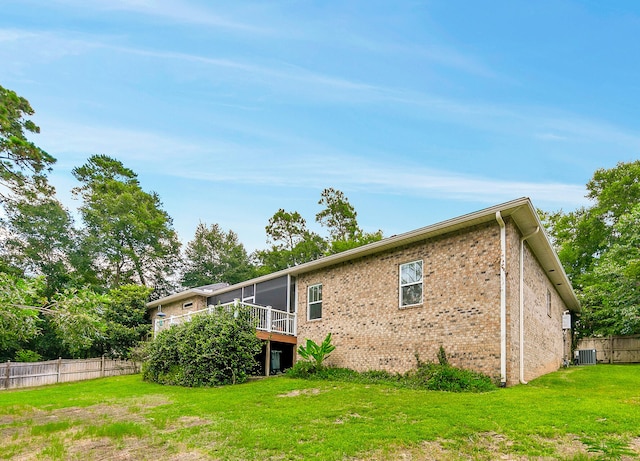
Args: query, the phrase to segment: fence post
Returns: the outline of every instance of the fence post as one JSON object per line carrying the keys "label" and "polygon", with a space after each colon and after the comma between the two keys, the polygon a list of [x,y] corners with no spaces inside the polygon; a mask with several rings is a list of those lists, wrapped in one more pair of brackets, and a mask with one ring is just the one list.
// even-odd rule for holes
{"label": "fence post", "polygon": [[61,373],[62,359],[63,358],[59,357],[57,367],[57,381],[55,382],[59,383],[60,381]]}
{"label": "fence post", "polygon": [[10,360],[8,360],[6,364],[5,383],[5,389],[9,389],[10,381]]}
{"label": "fence post", "polygon": [[100,377],[104,377],[105,375],[105,357],[103,354],[101,357],[101,362]]}
{"label": "fence post", "polygon": [[609,363],[612,364],[614,363],[614,338],[613,336],[609,336],[609,346],[610,358]]}

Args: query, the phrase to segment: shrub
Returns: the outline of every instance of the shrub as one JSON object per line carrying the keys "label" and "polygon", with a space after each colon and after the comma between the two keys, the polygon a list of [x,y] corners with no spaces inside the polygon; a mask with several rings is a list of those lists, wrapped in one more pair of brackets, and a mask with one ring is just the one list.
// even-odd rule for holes
{"label": "shrub", "polygon": [[15,362],[38,362],[42,360],[42,356],[38,353],[34,351],[30,350],[20,349],[15,354]]}
{"label": "shrub", "polygon": [[287,373],[289,377],[308,379],[329,380],[347,382],[354,382],[366,384],[385,384],[403,388],[437,390],[455,392],[485,392],[497,389],[490,377],[477,372],[454,367],[450,365],[443,347],[441,345],[438,355],[438,363],[422,362],[416,353],[417,368],[404,374],[395,374],[382,370],[372,370],[359,373],[353,370],[345,368],[316,368],[314,363],[309,361],[300,361]]}
{"label": "shrub", "polygon": [[289,368],[286,373],[288,377],[296,378],[300,378],[305,379],[316,373],[317,369],[314,363],[309,361],[302,360],[296,362],[293,367]]}
{"label": "shrub", "polygon": [[441,344],[440,346],[437,355],[438,361],[441,366],[448,366],[449,362],[445,351],[443,346]]}
{"label": "shrub", "polygon": [[440,363],[422,362],[416,354],[417,368],[405,374],[405,379],[409,387],[424,388],[431,390],[435,390],[455,392],[485,392],[495,389],[495,385],[489,376],[473,371],[450,366],[442,345],[437,355]]}
{"label": "shrub", "polygon": [[190,387],[232,384],[245,382],[250,374],[258,365],[256,357],[261,351],[261,343],[256,334],[255,327],[248,308],[238,307],[233,313],[219,307],[211,314],[195,315],[191,321],[175,326],[161,332],[149,345],[146,352],[147,360],[143,367],[143,379],[160,383],[186,386]]}

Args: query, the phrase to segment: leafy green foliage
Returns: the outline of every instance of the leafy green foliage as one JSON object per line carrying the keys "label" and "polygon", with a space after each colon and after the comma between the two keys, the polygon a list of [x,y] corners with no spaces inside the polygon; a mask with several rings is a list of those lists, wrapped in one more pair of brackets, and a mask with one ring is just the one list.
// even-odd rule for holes
{"label": "leafy green foliage", "polygon": [[[33,115],[34,111],[26,99],[19,96],[13,91],[0,86],[0,184],[19,196],[23,191],[33,189],[44,191],[50,190],[45,177],[51,166],[57,160],[27,139],[27,133],[39,133],[39,127],[24,117]],[[7,200],[7,196],[0,193],[0,199]]]}
{"label": "leafy green foliage", "polygon": [[308,230],[306,220],[297,212],[288,212],[280,208],[270,219],[265,229],[271,248],[267,250],[259,251],[255,254],[262,264],[262,273],[268,273],[273,272],[317,259],[324,254],[327,246],[326,242],[317,234]]}
{"label": "leafy green foliage", "polygon": [[131,350],[135,347],[149,335],[151,328],[150,320],[146,308],[146,303],[151,292],[150,288],[138,285],[124,285],[109,291],[108,298],[102,317],[105,324],[104,335],[93,345],[93,349],[97,350],[98,354],[116,358],[130,358]]}
{"label": "leafy green foliage", "polygon": [[336,190],[332,188],[326,188],[321,193],[321,198],[318,204],[324,207],[320,212],[316,214],[316,221],[320,224],[328,229],[330,237],[329,242],[329,254],[338,253],[344,251],[377,241],[382,239],[382,231],[371,233],[364,232],[359,226],[357,220],[357,213],[342,191]]}
{"label": "leafy green foliage", "polygon": [[13,264],[26,272],[44,276],[46,283],[45,295],[49,298],[56,292],[60,290],[72,280],[70,272],[70,256],[73,252],[75,247],[73,224],[70,214],[54,197],[34,193],[33,196],[17,198],[5,204],[6,215],[5,222],[9,235],[5,242],[7,256]]}
{"label": "leafy green foliage", "polygon": [[268,242],[272,246],[267,250],[259,251],[255,254],[261,264],[260,273],[268,273],[283,269],[317,259],[325,255],[337,253],[380,240],[383,236],[381,231],[370,233],[364,232],[357,223],[357,214],[354,208],[342,192],[329,187],[321,192],[321,198],[318,204],[324,207],[316,216],[316,221],[328,230],[329,235],[326,239],[308,229],[306,221],[298,212],[290,212],[280,209],[271,217],[268,224],[265,228]]}
{"label": "leafy green foliage", "polygon": [[30,350],[21,349],[16,352],[15,357],[15,362],[38,362],[42,360],[42,356],[38,353],[34,351]]}
{"label": "leafy green foliage", "polygon": [[103,320],[103,314],[108,302],[108,296],[98,294],[88,289],[80,289],[70,288],[55,295],[53,301],[51,319],[55,326],[56,332],[62,343],[74,358],[89,357],[92,346],[98,341],[104,339],[106,332],[106,326]]}
{"label": "leafy green foliage", "polygon": [[11,358],[11,351],[19,349],[22,344],[40,333],[37,310],[29,309],[30,306],[39,305],[43,302],[42,295],[43,279],[24,279],[4,273],[0,273],[0,354],[5,360]]}
{"label": "leafy green foliage", "polygon": [[256,356],[260,353],[262,346],[256,335],[255,326],[248,308],[238,306],[234,312],[219,307],[213,313],[195,316],[189,321],[163,331],[148,345],[147,358],[143,368],[144,379],[163,384],[179,385],[189,387],[212,386],[245,382],[257,364]]}
{"label": "leafy green foliage", "polygon": [[469,370],[459,368],[446,364],[445,365],[426,362],[419,362],[416,370],[408,372],[405,378],[408,387],[451,392],[486,392],[497,389],[495,385],[489,377],[480,373]]}
{"label": "leafy green foliage", "polygon": [[135,173],[120,162],[107,156],[92,156],[86,164],[73,170],[73,174],[82,184],[73,191],[84,200],[80,212],[85,226],[81,238],[81,252],[90,262],[85,265],[102,285],[110,288],[132,283],[155,287],[176,269],[179,259],[179,241],[172,227],[172,220],[164,210],[157,194],[143,191]]}
{"label": "leafy green foliage", "polygon": [[255,270],[243,245],[239,242],[237,234],[231,230],[225,233],[217,223],[207,227],[204,223],[200,223],[196,229],[194,239],[188,243],[185,252],[185,269],[182,279],[182,285],[188,287],[194,287],[223,282],[234,284],[250,279],[255,275]]}
{"label": "leafy green foliage", "polygon": [[[438,363],[442,366],[449,366],[449,362],[444,348],[441,344],[440,346],[437,355]],[[417,356],[416,358],[419,364],[420,363],[419,359]]]}
{"label": "leafy green foliage", "polygon": [[309,339],[306,340],[306,345],[298,347],[298,352],[302,358],[312,363],[316,370],[322,369],[324,360],[328,357],[333,350],[335,350],[335,346],[331,344],[331,333],[328,333],[320,345]]}
{"label": "leafy green foliage", "polygon": [[298,361],[292,368],[287,371],[287,376],[294,378],[351,382],[366,384],[384,384],[402,388],[417,389],[423,389],[453,392],[488,392],[496,389],[495,385],[488,376],[469,370],[459,368],[449,365],[444,349],[441,347],[438,354],[439,363],[422,362],[417,355],[417,368],[404,374],[392,373],[382,370],[372,370],[360,373],[346,368],[316,367],[314,362],[306,361]]}
{"label": "leafy green foliage", "polygon": [[557,212],[543,214],[543,221],[548,228],[556,246],[559,257],[581,301],[583,312],[577,324],[578,337],[593,335],[624,335],[640,333],[640,268],[640,255],[638,248],[640,241],[640,160],[628,163],[620,163],[614,168],[597,170],[587,185],[588,197],[593,201],[592,206],[568,213]]}

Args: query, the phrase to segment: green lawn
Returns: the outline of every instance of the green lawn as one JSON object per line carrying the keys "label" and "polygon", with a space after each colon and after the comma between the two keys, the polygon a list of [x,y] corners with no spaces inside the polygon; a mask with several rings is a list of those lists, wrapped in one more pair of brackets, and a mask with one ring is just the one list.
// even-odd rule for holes
{"label": "green lawn", "polygon": [[23,390],[0,392],[0,459],[112,459],[189,460],[212,459],[336,460],[519,459],[635,459],[640,457],[640,366],[598,366],[564,369],[524,385],[482,394],[460,394],[400,389],[386,386],[322,381],[308,381],[277,377],[224,388],[194,389],[161,386],[143,382],[139,375],[111,378]]}

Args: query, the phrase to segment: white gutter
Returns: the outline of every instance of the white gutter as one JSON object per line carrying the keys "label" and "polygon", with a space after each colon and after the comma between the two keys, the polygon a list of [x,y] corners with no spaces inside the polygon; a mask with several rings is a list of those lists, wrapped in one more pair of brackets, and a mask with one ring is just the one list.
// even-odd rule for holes
{"label": "white gutter", "polygon": [[520,275],[519,284],[520,288],[519,315],[519,357],[520,361],[519,372],[519,380],[521,384],[528,384],[524,377],[524,242],[531,237],[540,231],[540,227],[538,225],[535,230],[529,234],[520,238],[520,259],[519,263],[520,267]]}
{"label": "white gutter", "polygon": [[500,366],[501,370],[500,387],[506,387],[506,364],[507,360],[506,327],[506,230],[504,220],[502,219],[501,212],[498,210],[495,215],[497,221],[500,226],[501,253],[500,262],[500,282],[501,286],[500,291]]}

